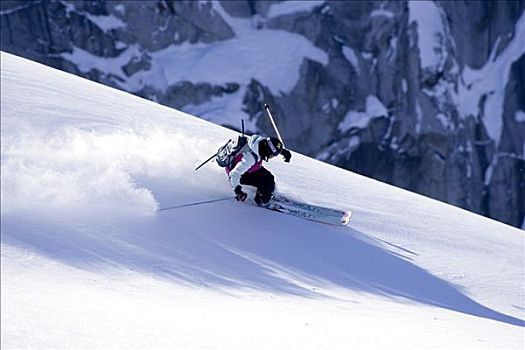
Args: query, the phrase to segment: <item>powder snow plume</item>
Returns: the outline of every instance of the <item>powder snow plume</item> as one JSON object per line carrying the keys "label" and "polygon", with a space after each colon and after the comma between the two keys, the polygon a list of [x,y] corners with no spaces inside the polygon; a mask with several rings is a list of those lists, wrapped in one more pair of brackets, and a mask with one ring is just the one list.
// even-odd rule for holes
{"label": "powder snow plume", "polygon": [[152,212],[158,208],[158,203],[152,192],[142,183],[149,178],[176,178],[192,168],[183,163],[189,159],[194,159],[194,156],[183,150],[183,138],[172,132],[152,128],[147,131],[135,130],[85,130],[78,128],[65,128],[55,131],[51,136],[30,128],[24,128],[14,134],[4,135],[2,143],[2,211],[16,207],[39,206],[71,206],[106,207],[118,206],[123,209],[137,209],[141,211]]}

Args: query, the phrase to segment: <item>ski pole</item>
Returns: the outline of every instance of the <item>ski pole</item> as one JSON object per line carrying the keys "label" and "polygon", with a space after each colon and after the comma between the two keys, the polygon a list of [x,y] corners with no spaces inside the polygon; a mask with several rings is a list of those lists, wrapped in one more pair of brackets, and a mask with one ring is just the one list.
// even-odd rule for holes
{"label": "ski pole", "polygon": [[285,145],[279,132],[272,116],[268,104],[265,104],[264,107],[266,111],[267,112],[274,129],[276,131],[277,135],[283,146],[284,149],[285,147]]}
{"label": "ski pole", "polygon": [[202,163],[196,168],[195,167],[195,171],[196,171],[204,165],[215,157],[217,156],[218,152],[217,152]]}
{"label": "ski pole", "polygon": [[233,140],[230,139],[224,146],[220,148],[217,152],[202,163],[194,170],[196,171],[201,167],[218,155],[221,150]]}
{"label": "ski pole", "polygon": [[197,202],[186,204],[158,209],[158,211],[162,211],[167,210],[180,208],[193,206],[211,203],[228,200],[228,199],[232,199],[231,195],[230,197],[216,199],[204,201]]}

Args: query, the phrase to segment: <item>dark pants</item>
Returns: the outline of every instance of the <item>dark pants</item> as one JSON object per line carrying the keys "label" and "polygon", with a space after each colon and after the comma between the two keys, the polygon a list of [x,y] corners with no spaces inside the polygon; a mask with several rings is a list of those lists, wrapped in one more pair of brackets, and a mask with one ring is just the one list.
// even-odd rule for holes
{"label": "dark pants", "polygon": [[263,203],[267,203],[270,199],[272,195],[275,188],[275,184],[274,177],[268,170],[261,166],[257,171],[250,173],[246,173],[241,176],[240,183],[244,185],[248,185],[253,186],[257,188],[257,192],[255,200],[258,204]]}

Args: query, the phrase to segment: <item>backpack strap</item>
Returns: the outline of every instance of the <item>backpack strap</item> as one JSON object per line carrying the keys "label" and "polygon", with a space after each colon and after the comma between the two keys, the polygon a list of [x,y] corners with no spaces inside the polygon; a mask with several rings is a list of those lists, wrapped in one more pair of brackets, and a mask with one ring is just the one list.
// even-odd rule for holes
{"label": "backpack strap", "polygon": [[250,151],[256,162],[256,163],[260,160],[258,155],[252,150],[250,148]]}

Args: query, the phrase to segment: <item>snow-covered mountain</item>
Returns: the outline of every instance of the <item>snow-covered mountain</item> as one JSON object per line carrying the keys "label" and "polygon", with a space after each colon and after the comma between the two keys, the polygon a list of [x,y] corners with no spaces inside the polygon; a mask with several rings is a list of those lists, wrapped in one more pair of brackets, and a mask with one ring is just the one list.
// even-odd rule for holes
{"label": "snow-covered mountain", "polygon": [[2,49],[173,107],[219,124],[237,127],[242,116],[250,130],[273,131],[262,112],[263,102],[271,105],[287,143],[292,149],[324,161],[475,212],[518,227],[523,225],[525,216],[525,76],[525,1],[234,1],[63,1],[1,1],[0,6]]}
{"label": "snow-covered mountain", "polygon": [[290,164],[274,159],[266,165],[275,175],[281,193],[318,204],[351,209],[354,213],[347,228],[315,223],[230,200],[162,211],[156,209],[232,196],[226,177],[218,166],[210,163],[195,173],[194,168],[235,132],[124,92],[8,54],[1,53],[1,348],[181,348],[254,349],[443,348],[524,348],[524,231],[295,153]]}

